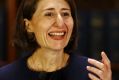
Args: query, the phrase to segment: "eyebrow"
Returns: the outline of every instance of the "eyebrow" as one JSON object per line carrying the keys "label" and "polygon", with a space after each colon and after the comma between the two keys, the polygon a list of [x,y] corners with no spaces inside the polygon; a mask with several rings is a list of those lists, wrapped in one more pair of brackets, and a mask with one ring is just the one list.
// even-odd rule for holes
{"label": "eyebrow", "polygon": [[[47,9],[43,9],[46,10],[54,10],[56,8],[45,8]],[[71,10],[68,8],[63,8],[60,10]]]}

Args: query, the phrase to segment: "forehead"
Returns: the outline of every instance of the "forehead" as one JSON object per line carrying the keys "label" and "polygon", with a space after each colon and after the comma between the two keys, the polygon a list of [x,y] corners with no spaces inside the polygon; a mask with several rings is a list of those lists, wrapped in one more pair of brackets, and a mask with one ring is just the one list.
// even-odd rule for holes
{"label": "forehead", "polygon": [[40,10],[44,9],[42,10],[49,8],[70,8],[70,7],[66,0],[39,0],[38,4],[37,5],[37,9],[42,9]]}

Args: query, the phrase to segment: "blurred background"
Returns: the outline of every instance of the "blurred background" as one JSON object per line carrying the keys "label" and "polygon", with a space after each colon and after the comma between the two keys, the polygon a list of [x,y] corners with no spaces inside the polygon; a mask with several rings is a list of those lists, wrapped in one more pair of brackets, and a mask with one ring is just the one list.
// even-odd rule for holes
{"label": "blurred background", "polygon": [[[118,80],[119,78],[119,0],[76,0],[77,2],[79,18],[80,25],[79,28],[79,38],[78,49],[75,51],[79,52],[79,54],[99,60],[101,59],[100,54],[101,51],[105,51],[110,59],[112,64],[113,78],[113,80]],[[0,0],[0,67],[12,62],[17,59],[20,55],[18,51],[16,51],[14,47],[12,45],[12,43],[11,43],[15,28],[15,23],[16,13],[21,0]]]}

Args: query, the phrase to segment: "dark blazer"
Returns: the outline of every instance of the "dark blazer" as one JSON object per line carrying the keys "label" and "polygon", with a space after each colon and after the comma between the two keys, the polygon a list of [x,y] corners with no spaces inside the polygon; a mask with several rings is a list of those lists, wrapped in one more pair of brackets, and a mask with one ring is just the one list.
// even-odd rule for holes
{"label": "dark blazer", "polygon": [[26,63],[27,57],[22,58],[16,61],[1,68],[0,69],[0,80],[91,80],[88,77],[88,72],[86,68],[87,65],[89,65],[87,61],[88,58],[86,57],[80,56],[76,54],[71,54],[69,59],[68,61],[68,65],[66,67],[56,71],[52,72],[37,72],[33,71],[28,68]]}

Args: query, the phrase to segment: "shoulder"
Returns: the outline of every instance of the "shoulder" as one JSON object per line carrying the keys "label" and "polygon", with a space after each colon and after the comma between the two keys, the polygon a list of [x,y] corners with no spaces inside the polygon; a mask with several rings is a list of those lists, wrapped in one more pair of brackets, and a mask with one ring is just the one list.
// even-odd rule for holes
{"label": "shoulder", "polygon": [[0,68],[0,80],[6,80],[13,79],[11,78],[16,76],[17,77],[16,75],[20,74],[22,70],[21,71],[21,66],[22,68],[24,63],[22,59],[20,59],[12,63],[7,65]]}
{"label": "shoulder", "polygon": [[81,56],[78,54],[74,54],[72,55],[71,56],[71,63],[78,66],[78,65],[83,67],[84,66],[90,65],[88,63],[88,57],[82,56]]}
{"label": "shoulder", "polygon": [[79,80],[84,79],[85,80],[89,80],[88,75],[88,69],[87,71],[86,66],[90,65],[88,63],[88,57],[77,55],[79,54],[73,54],[71,55],[70,56],[69,67],[68,68],[66,72],[67,72],[68,80]]}
{"label": "shoulder", "polygon": [[31,73],[27,67],[27,62],[26,64],[27,58],[33,53],[30,51],[26,52],[22,52],[23,55],[21,57],[15,61],[7,65],[0,68],[0,80],[28,80],[29,76],[27,75],[31,75]]}

